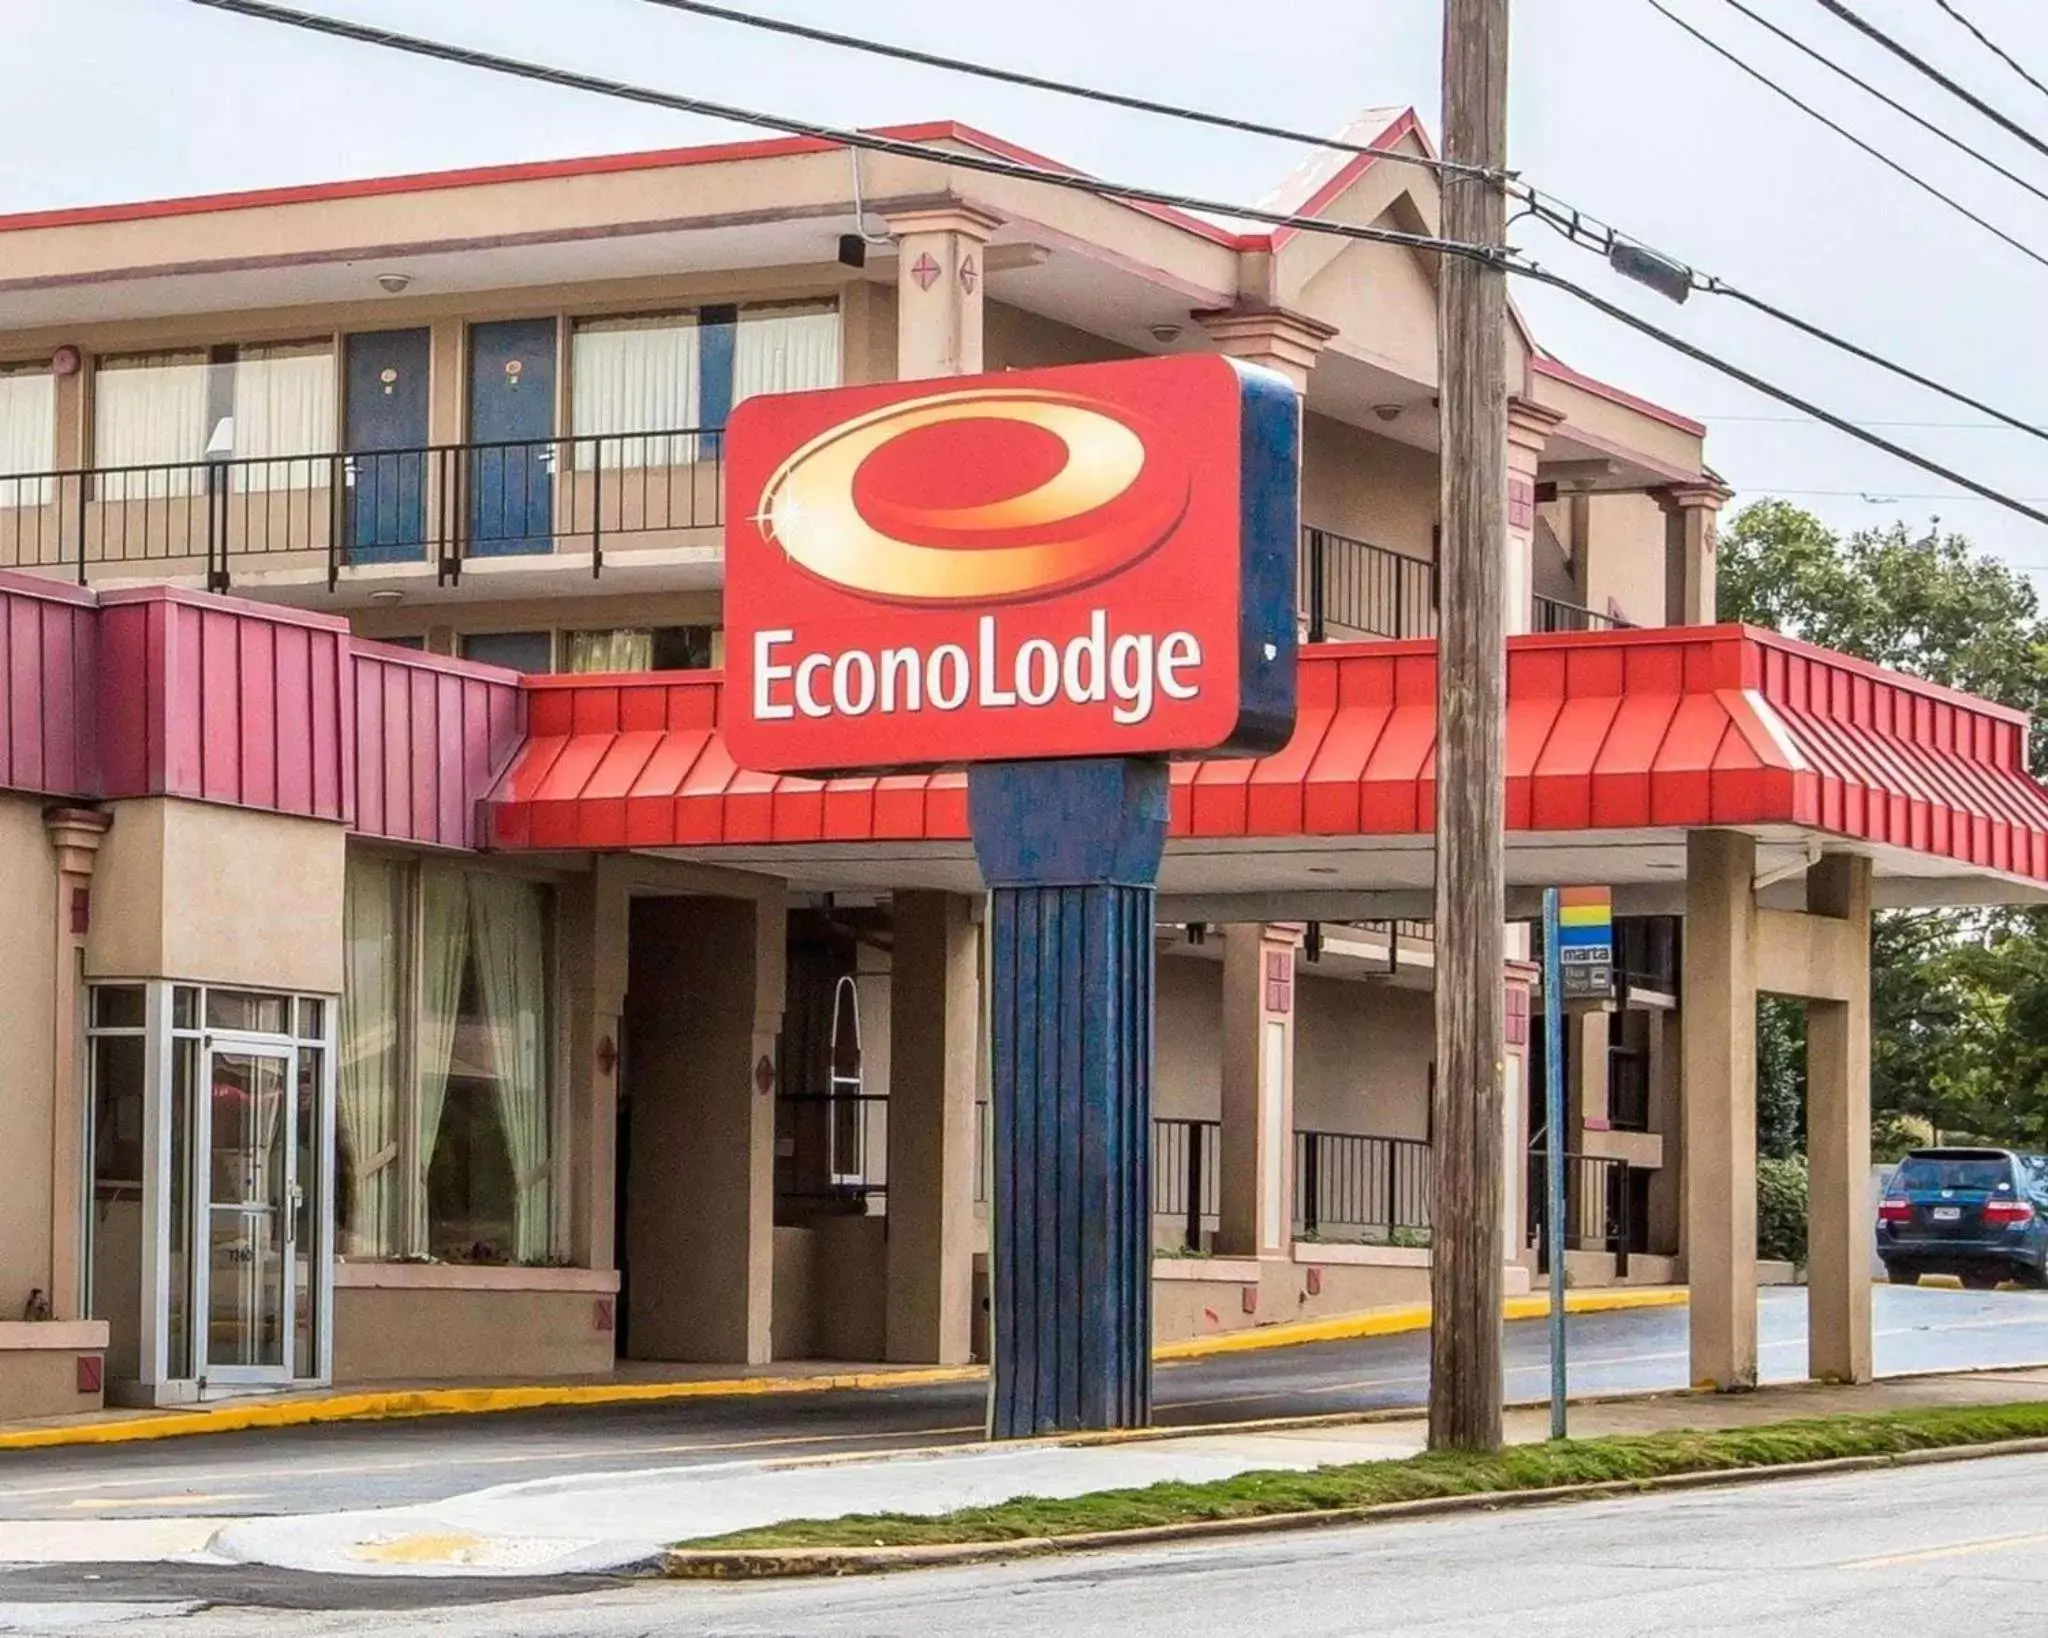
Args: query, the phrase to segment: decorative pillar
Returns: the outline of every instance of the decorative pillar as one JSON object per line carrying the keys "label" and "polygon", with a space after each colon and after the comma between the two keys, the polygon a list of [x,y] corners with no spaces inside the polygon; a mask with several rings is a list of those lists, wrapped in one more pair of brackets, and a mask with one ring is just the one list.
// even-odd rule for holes
{"label": "decorative pillar", "polygon": [[1216,1251],[1226,1255],[1272,1257],[1291,1256],[1293,1233],[1293,1109],[1295,1013],[1295,953],[1302,940],[1301,929],[1288,925],[1239,924],[1224,928],[1221,1094],[1220,1217]]}
{"label": "decorative pillar", "polygon": [[91,916],[91,881],[99,847],[112,822],[111,814],[95,809],[59,807],[44,811],[45,827],[53,848],[58,879],[57,912],[53,933],[52,1094],[50,1220],[50,1268],[45,1292],[54,1320],[84,1317],[84,1273],[82,1265],[85,1172],[83,1082],[79,1061],[83,956]]}
{"label": "decorative pillar", "polygon": [[1687,899],[1683,977],[1683,1102],[1691,1383],[1727,1391],[1753,1389],[1757,1371],[1756,1228],[1756,932],[1754,838],[1733,831],[1695,831],[1687,840]]}
{"label": "decorative pillar", "polygon": [[979,1038],[979,950],[969,897],[936,892],[898,892],[894,897],[889,1019],[888,1217],[885,1352],[889,1361],[958,1364],[971,1358],[974,1241],[975,1107]]}
{"label": "decorative pillar", "polygon": [[1571,1152],[1583,1152],[1586,1131],[1606,1129],[1610,1111],[1609,1054],[1612,1015],[1605,1011],[1590,1009],[1567,1012],[1566,1025],[1569,1043],[1567,1116],[1568,1120],[1567,1145]]}
{"label": "decorative pillar", "polygon": [[1716,520],[1719,509],[1734,493],[1717,481],[1669,486],[1656,496],[1666,515],[1666,575],[1665,624],[1672,625],[1707,625],[1716,621]]}
{"label": "decorative pillar", "polygon": [[1839,919],[1846,935],[1838,941],[1841,999],[1809,999],[1806,1005],[1807,1123],[1809,1166],[1809,1375],[1822,1381],[1862,1383],[1872,1378],[1872,1284],[1870,1274],[1870,957],[1871,861],[1855,855],[1826,855],[1807,874],[1808,915]]}
{"label": "decorative pillar", "polygon": [[972,766],[968,778],[971,832],[990,897],[993,1175],[991,1433],[999,1438],[1144,1425],[1149,1420],[1151,1377],[1150,1101],[1154,972],[1155,885],[1170,812],[1164,763],[1104,758]]}
{"label": "decorative pillar", "polygon": [[565,885],[560,898],[560,928],[569,1067],[564,1087],[570,1126],[568,1177],[569,1250],[577,1265],[599,1271],[616,1268],[617,1131],[620,1065],[623,1049],[630,901],[622,859],[599,857],[589,872]]}
{"label": "decorative pillar", "polygon": [[983,317],[986,280],[985,249],[1001,218],[972,206],[957,204],[942,208],[901,213],[888,218],[888,230],[898,241],[897,303],[897,374],[903,380],[979,373],[983,368]]}
{"label": "decorative pillar", "polygon": [[1278,308],[1253,306],[1204,311],[1193,315],[1223,355],[1268,367],[1287,377],[1299,394],[1306,396],[1309,376],[1324,345],[1338,333],[1335,327],[1301,314]]}
{"label": "decorative pillar", "polygon": [[1510,635],[1535,630],[1533,545],[1536,520],[1536,483],[1541,460],[1553,429],[1565,419],[1563,415],[1531,400],[1516,397],[1509,400],[1508,437],[1507,563],[1504,589],[1506,630]]}

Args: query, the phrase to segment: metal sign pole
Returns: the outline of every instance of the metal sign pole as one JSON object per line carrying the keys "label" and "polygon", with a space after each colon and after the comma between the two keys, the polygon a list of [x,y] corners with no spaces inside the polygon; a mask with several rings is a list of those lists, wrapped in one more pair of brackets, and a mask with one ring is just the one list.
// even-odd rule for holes
{"label": "metal sign pole", "polygon": [[1543,897],[1543,978],[1545,1070],[1545,1249],[1549,1283],[1550,1433],[1554,1440],[1567,1435],[1567,1361],[1564,1208],[1565,1185],[1564,1120],[1563,981],[1560,954],[1560,892],[1549,887]]}

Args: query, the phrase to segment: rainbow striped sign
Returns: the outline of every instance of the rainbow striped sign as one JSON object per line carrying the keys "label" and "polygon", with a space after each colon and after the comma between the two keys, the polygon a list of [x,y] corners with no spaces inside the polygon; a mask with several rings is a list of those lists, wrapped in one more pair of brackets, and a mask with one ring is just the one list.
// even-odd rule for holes
{"label": "rainbow striped sign", "polygon": [[1567,887],[1559,890],[1558,954],[1562,979],[1560,990],[1563,1000],[1611,1000],[1614,990],[1614,958],[1611,890],[1605,887]]}

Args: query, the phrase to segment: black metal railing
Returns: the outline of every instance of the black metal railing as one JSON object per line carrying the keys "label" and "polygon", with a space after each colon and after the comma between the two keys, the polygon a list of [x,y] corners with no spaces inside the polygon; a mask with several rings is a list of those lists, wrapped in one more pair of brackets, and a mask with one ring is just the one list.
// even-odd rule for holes
{"label": "black metal railing", "polygon": [[1220,1121],[1155,1118],[1151,1129],[1152,1215],[1177,1220],[1183,1225],[1183,1245],[1190,1251],[1202,1250],[1205,1221],[1216,1218],[1220,1211]]}
{"label": "black metal railing", "polygon": [[1393,1240],[1404,1234],[1425,1237],[1431,1226],[1432,1166],[1430,1144],[1420,1140],[1340,1132],[1296,1130],[1295,1185],[1297,1227],[1302,1236]]}
{"label": "black metal railing", "polygon": [[439,583],[453,583],[472,559],[588,551],[593,575],[601,574],[606,546],[626,539],[637,544],[722,524],[722,432],[703,428],[343,452],[228,458],[0,476],[0,567],[71,572],[79,582],[141,573],[202,575],[209,589],[227,590],[237,575],[296,560],[323,568],[331,589],[347,568],[410,562],[432,563]]}
{"label": "black metal railing", "polygon": [[1572,602],[1536,594],[1532,599],[1532,630],[1539,633],[1575,632],[1629,629],[1631,623],[1617,616],[1602,613]]}
{"label": "black metal railing", "polygon": [[[1616,1274],[1626,1276],[1633,1237],[1631,1167],[1620,1159],[1567,1153],[1564,1157],[1563,1223],[1565,1249],[1605,1251],[1614,1257]],[[1533,1147],[1528,1153],[1527,1228],[1538,1253],[1538,1270],[1548,1272],[1546,1150]]]}
{"label": "black metal railing", "polygon": [[1307,642],[1319,642],[1354,637],[1405,638],[1435,636],[1437,628],[1438,581],[1436,563],[1372,545],[1319,528],[1305,526],[1298,564],[1298,605]]}

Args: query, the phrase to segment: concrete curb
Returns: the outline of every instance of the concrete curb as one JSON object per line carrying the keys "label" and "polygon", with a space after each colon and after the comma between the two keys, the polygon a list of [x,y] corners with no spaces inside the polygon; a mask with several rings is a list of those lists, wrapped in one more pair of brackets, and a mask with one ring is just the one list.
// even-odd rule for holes
{"label": "concrete curb", "polygon": [[1629,1494],[1736,1486],[1770,1481],[2048,1452],[2048,1438],[2039,1437],[1896,1453],[1667,1475],[1641,1480],[1616,1480],[1521,1491],[1492,1492],[1315,1511],[1208,1520],[1061,1536],[906,1547],[706,1550],[672,1549],[662,1556],[661,1574],[669,1579],[699,1580],[785,1579],[886,1573],[1345,1525],[1424,1518],[1600,1499]]}
{"label": "concrete curb", "polygon": [[[986,1380],[985,1366],[962,1366],[834,1373],[802,1377],[742,1377],[688,1382],[545,1384],[351,1391],[304,1398],[247,1401],[56,1426],[0,1428],[0,1451],[114,1444],[348,1422],[500,1413],[537,1409],[664,1403],[700,1398],[730,1398],[951,1385]],[[1166,1344],[1154,1350],[1155,1363],[1170,1364],[1234,1354],[1427,1330],[1429,1305],[1416,1304],[1306,1322],[1289,1323]],[[1682,1305],[1689,1295],[1682,1287],[1624,1287],[1567,1293],[1567,1313],[1591,1313]],[[1504,1320],[1527,1320],[1548,1315],[1546,1296],[1510,1297],[1503,1305]]]}

